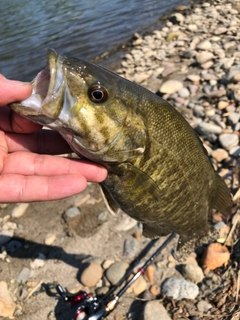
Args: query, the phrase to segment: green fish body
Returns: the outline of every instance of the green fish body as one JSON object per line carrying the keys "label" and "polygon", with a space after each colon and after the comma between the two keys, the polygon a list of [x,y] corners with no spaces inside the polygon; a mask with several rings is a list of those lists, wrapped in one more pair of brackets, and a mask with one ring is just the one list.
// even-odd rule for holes
{"label": "green fish body", "polygon": [[20,103],[10,104],[11,108],[18,113],[34,121],[58,131],[79,156],[101,164],[107,168],[108,176],[101,186],[111,209],[115,211],[119,208],[138,221],[142,222],[144,235],[151,237],[161,236],[174,232],[180,235],[184,241],[196,236],[200,237],[208,232],[212,209],[216,209],[223,214],[228,214],[231,207],[231,198],[228,188],[220,177],[214,170],[199,137],[188,123],[170,104],[151,92],[99,66],[83,60],[61,57],[51,50],[48,57],[48,67],[41,72],[33,81],[33,92],[31,97]]}

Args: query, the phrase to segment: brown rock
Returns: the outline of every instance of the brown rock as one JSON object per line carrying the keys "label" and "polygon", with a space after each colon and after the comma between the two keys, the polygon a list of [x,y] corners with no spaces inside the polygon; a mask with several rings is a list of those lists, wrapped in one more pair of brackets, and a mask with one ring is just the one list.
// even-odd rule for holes
{"label": "brown rock", "polygon": [[80,281],[84,286],[88,287],[92,287],[96,285],[98,281],[102,278],[103,272],[103,271],[100,265],[94,262],[91,262],[84,270],[81,275],[80,280]]}
{"label": "brown rock", "polygon": [[16,305],[11,296],[8,290],[7,283],[3,281],[1,281],[0,284],[0,316],[3,317],[12,317],[16,308]]}
{"label": "brown rock", "polygon": [[226,246],[222,245],[219,243],[211,243],[205,250],[203,254],[202,261],[202,265],[210,270],[213,270],[224,265],[228,262],[230,258],[230,254]]}
{"label": "brown rock", "polygon": [[228,158],[228,153],[225,149],[219,148],[213,151],[212,152],[212,157],[218,161],[219,162],[223,161],[223,160]]}

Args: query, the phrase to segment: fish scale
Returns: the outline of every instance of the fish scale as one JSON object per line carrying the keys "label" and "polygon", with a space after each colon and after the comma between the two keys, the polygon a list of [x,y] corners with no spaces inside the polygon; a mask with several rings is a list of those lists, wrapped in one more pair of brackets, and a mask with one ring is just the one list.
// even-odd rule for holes
{"label": "fish scale", "polygon": [[[103,192],[111,210],[116,212],[118,207],[143,224],[143,232],[145,236],[154,237],[165,235],[171,232],[178,233],[184,241],[207,234],[213,208],[226,215],[231,211],[231,196],[225,183],[215,171],[212,166],[201,141],[195,132],[178,111],[162,98],[139,86],[99,66],[84,60],[63,57],[50,49],[48,57],[48,65],[32,82],[33,92],[31,97],[21,102],[10,104],[11,108],[25,117],[59,131],[62,136],[79,156],[101,164],[108,169],[108,177],[101,184]],[[48,90],[44,89],[48,80]],[[35,103],[40,95],[39,104]]]}

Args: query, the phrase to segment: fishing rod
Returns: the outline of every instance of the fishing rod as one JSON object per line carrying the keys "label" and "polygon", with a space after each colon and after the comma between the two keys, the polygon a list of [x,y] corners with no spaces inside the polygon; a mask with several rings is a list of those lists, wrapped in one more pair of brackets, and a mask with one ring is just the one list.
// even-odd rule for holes
{"label": "fishing rod", "polygon": [[[152,263],[163,249],[176,237],[176,233],[171,233],[168,237],[163,243],[138,270],[133,276],[116,294],[111,295],[110,296],[108,292],[103,298],[94,297],[92,293],[87,293],[81,290],[75,294],[70,294],[65,291],[64,290],[61,285],[57,285],[56,289],[63,301],[74,307],[74,311],[71,320],[101,320],[105,318],[114,310],[118,303],[120,298],[133,283],[142,275],[143,275],[148,266]],[[132,269],[130,273],[133,273]]]}

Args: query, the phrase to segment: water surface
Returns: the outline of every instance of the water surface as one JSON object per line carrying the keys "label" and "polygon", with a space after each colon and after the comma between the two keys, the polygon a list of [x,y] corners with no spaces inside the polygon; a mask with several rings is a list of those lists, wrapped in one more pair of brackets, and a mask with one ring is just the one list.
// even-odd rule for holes
{"label": "water surface", "polygon": [[58,52],[85,59],[92,59],[97,56],[116,47],[130,39],[134,32],[138,32],[149,26],[155,22],[168,11],[183,3],[183,0],[108,0],[79,0],[0,0],[1,9],[0,30],[0,73],[10,78],[18,79],[28,81],[46,64],[46,54],[47,48],[54,48]]}

